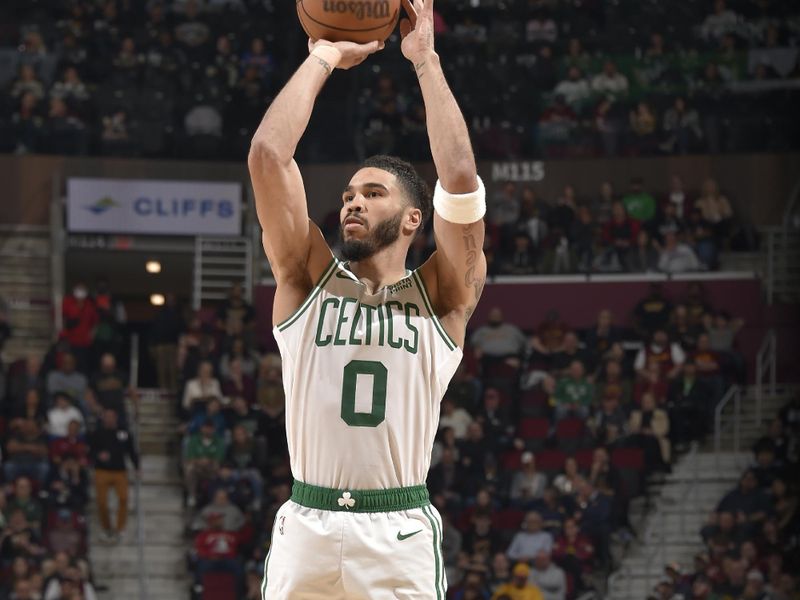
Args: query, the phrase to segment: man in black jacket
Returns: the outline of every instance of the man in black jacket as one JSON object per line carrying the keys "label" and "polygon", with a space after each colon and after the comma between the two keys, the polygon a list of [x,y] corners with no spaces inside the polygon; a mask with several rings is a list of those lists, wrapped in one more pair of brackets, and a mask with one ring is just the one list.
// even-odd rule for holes
{"label": "man in black jacket", "polygon": [[[117,413],[113,410],[104,410],[101,425],[90,438],[91,453],[95,469],[95,477],[96,495],[104,538],[108,541],[118,541],[120,535],[125,529],[128,507],[128,490],[129,482],[125,459],[127,455],[135,468],[137,477],[139,473],[139,458],[128,430],[119,425]],[[119,504],[116,521],[116,528],[112,529],[109,515],[108,500],[109,488],[114,488]]]}

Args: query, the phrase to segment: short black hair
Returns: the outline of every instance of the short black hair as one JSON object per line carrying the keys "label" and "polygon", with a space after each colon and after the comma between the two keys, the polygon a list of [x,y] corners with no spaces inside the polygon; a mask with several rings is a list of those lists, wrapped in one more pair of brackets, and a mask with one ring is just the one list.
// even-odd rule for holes
{"label": "short black hair", "polygon": [[432,196],[429,186],[410,163],[397,157],[385,155],[374,155],[363,161],[360,168],[376,168],[386,171],[395,175],[412,205],[420,210],[422,214],[422,230],[432,214]]}

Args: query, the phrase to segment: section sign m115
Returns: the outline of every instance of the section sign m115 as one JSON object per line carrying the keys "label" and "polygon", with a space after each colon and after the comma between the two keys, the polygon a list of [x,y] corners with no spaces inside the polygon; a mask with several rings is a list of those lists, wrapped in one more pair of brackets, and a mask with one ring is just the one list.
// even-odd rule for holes
{"label": "section sign m115", "polygon": [[69,232],[120,233],[147,235],[206,235],[235,236],[241,233],[241,207],[242,187],[240,183],[196,181],[86,178],[69,178],[67,182],[67,224]]}

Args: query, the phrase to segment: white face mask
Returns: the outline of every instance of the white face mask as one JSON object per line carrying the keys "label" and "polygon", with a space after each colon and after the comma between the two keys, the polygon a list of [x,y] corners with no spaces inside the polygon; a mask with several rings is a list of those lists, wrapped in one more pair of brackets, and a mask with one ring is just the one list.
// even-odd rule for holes
{"label": "white face mask", "polygon": [[83,287],[77,287],[73,289],[73,294],[75,298],[81,300],[86,298],[88,294],[87,289]]}

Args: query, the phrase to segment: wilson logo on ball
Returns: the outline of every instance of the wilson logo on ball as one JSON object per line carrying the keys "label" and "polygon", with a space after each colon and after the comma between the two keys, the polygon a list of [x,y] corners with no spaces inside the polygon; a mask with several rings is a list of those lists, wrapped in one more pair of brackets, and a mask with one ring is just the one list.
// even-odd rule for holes
{"label": "wilson logo on ball", "polygon": [[323,3],[323,11],[327,13],[349,13],[359,20],[370,19],[384,19],[390,17],[391,11],[388,0],[382,1],[355,1],[333,0],[325,0]]}

